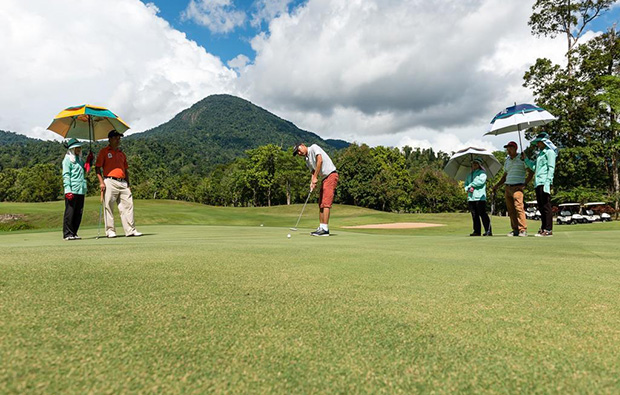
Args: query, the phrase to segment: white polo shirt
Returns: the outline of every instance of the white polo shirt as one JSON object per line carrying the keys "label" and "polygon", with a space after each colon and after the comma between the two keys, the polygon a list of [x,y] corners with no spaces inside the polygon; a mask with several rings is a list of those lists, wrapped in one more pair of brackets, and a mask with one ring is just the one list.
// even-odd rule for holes
{"label": "white polo shirt", "polygon": [[323,179],[336,170],[336,168],[331,159],[325,152],[322,148],[315,144],[308,147],[308,151],[305,159],[307,167],[312,171],[316,171],[317,159],[317,155],[321,155],[322,159],[321,176]]}

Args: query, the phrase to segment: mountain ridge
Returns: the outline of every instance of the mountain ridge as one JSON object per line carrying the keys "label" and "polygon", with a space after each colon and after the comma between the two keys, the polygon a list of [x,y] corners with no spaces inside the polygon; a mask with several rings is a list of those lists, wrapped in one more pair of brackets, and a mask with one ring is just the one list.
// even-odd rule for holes
{"label": "mountain ridge", "polygon": [[[349,143],[342,140],[324,140],[316,134],[298,128],[292,123],[244,99],[235,96],[222,94],[208,96],[180,112],[168,121],[146,131],[129,135],[123,139],[122,146],[131,163],[135,158],[143,167],[168,168],[173,173],[206,175],[219,165],[228,163],[244,155],[246,150],[269,144],[278,145],[284,149],[288,149],[298,142],[321,145],[328,152],[348,147]],[[1,132],[0,137],[0,168],[29,166],[35,163],[59,163],[64,149],[60,143],[40,140],[9,132]],[[36,155],[36,161],[29,157],[25,151],[35,151],[38,146],[45,147],[44,155]],[[93,144],[93,149],[97,151],[106,144],[105,140]],[[21,158],[11,158],[11,152],[17,149]]]}

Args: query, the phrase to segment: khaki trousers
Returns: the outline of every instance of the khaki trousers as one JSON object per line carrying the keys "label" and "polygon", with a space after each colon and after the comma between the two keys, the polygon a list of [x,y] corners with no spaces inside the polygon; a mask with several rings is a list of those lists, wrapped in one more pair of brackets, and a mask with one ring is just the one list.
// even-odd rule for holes
{"label": "khaki trousers", "polygon": [[508,214],[510,218],[512,230],[515,231],[527,231],[527,225],[524,204],[524,186],[513,186],[505,185],[505,198]]}
{"label": "khaki trousers", "polygon": [[132,193],[126,181],[118,181],[107,177],[104,181],[106,187],[104,195],[105,229],[107,236],[112,232],[115,232],[114,215],[113,206],[115,202],[118,206],[120,215],[125,235],[133,234],[136,231],[134,222],[133,203]]}

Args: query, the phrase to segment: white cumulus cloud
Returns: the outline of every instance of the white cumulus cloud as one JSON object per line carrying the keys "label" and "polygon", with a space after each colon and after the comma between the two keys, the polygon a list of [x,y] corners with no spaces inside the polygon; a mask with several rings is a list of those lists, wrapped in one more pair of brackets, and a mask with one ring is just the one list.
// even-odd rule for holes
{"label": "white cumulus cloud", "polygon": [[198,24],[207,27],[212,33],[228,33],[232,31],[237,27],[243,25],[247,16],[244,11],[237,10],[231,0],[190,0],[190,2],[182,15],[183,20],[191,20]]}
{"label": "white cumulus cloud", "polygon": [[562,62],[565,45],[561,40],[533,38],[527,25],[533,0],[510,2],[503,0],[444,0],[437,2],[422,0],[310,0],[304,5],[271,20],[268,31],[255,37],[251,43],[256,53],[255,61],[247,66],[238,83],[239,88],[247,96],[305,128],[326,136],[397,145],[415,141],[428,141],[439,144],[441,149],[452,149],[451,139],[435,138],[420,139],[417,134],[425,130],[437,135],[454,133],[463,144],[483,140],[501,148],[504,140],[493,143],[490,137],[481,138],[492,116],[511,103],[532,101],[531,93],[521,86],[523,74],[537,57],[548,57],[557,62]]}
{"label": "white cumulus cloud", "polygon": [[273,19],[287,12],[288,11],[288,7],[292,0],[256,0],[254,6],[255,10],[252,16],[251,24],[254,26],[260,26],[264,22],[269,22]]}
{"label": "white cumulus cloud", "polygon": [[158,16],[156,7],[146,5],[138,0],[107,0],[105,8],[95,1],[61,0],[30,0],[26,2],[18,0],[3,0],[0,9],[0,50],[5,56],[0,57],[0,84],[2,91],[0,98],[0,128],[41,138],[52,138],[53,133],[45,130],[54,116],[63,109],[72,105],[91,104],[108,107],[131,125],[133,130],[145,130],[167,121],[184,108],[213,93],[231,92],[236,73],[223,65],[220,59],[210,54]]}

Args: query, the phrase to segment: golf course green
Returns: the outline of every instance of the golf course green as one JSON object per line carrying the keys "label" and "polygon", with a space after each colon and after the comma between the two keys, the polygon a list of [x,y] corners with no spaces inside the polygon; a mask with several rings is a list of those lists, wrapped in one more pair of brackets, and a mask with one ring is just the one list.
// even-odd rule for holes
{"label": "golf course green", "polygon": [[[62,202],[30,204],[1,203],[0,214],[23,214],[24,230],[0,232],[0,393],[117,393],[121,392],[350,393],[482,392],[501,393],[620,393],[620,222],[556,226],[553,238],[508,238],[508,218],[492,217],[495,237],[470,237],[470,214],[394,214],[346,206],[334,206],[329,238],[313,238],[308,233],[317,226],[317,206],[308,204],[297,232],[292,232],[302,205],[265,208],[226,208],[171,201],[136,201],[136,222],[141,238],[96,239],[99,210],[97,198],[87,199],[80,241],[62,241]],[[348,229],[344,226],[395,222],[425,222],[445,226],[419,229]],[[533,235],[539,223],[529,223]]]}

